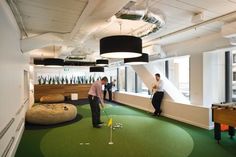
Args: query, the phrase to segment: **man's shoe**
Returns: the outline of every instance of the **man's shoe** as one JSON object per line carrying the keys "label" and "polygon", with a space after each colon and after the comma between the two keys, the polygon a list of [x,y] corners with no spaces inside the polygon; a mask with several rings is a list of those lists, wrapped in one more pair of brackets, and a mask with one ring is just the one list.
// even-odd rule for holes
{"label": "man's shoe", "polygon": [[153,113],[152,116],[157,116],[157,114],[155,113]]}
{"label": "man's shoe", "polygon": [[93,126],[93,128],[101,128],[101,126],[100,125],[97,125]]}
{"label": "man's shoe", "polygon": [[161,115],[162,111],[161,109],[158,113],[158,117]]}
{"label": "man's shoe", "polygon": [[104,124],[104,122],[100,122],[97,124]]}

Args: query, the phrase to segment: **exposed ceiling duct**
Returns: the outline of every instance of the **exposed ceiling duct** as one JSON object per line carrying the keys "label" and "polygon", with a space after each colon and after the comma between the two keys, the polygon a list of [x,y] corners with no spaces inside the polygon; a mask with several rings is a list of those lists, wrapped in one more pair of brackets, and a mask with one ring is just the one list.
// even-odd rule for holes
{"label": "exposed ceiling duct", "polygon": [[137,29],[139,30],[132,32],[136,35],[140,37],[144,37],[159,30],[163,27],[165,23],[163,14],[160,13],[156,14],[149,10],[148,7],[144,8],[135,8],[135,3],[137,2],[131,1],[117,13],[116,12],[115,16],[120,19],[133,20],[141,20],[148,23],[150,25],[146,25],[142,28]]}

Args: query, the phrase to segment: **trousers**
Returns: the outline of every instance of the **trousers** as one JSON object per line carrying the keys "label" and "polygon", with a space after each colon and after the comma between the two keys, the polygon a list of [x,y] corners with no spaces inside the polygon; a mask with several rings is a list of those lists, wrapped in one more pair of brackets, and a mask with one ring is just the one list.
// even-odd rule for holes
{"label": "trousers", "polygon": [[92,124],[93,126],[97,126],[101,121],[100,120],[100,111],[99,102],[99,98],[96,96],[89,95],[88,98],[90,105],[92,116]]}
{"label": "trousers", "polygon": [[103,94],[104,98],[104,101],[106,99],[106,95],[107,91],[108,91],[109,99],[109,101],[112,101],[112,91],[111,90],[104,90],[104,94],[103,92],[104,96]]}
{"label": "trousers", "polygon": [[152,104],[155,109],[154,115],[155,114],[157,114],[161,112],[161,104],[164,94],[164,92],[160,91],[158,91],[154,93],[152,100]]}

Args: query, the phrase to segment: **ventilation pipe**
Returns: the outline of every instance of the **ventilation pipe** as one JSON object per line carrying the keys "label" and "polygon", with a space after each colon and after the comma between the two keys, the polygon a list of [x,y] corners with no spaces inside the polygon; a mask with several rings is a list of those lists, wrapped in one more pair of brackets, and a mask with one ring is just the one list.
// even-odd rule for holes
{"label": "ventilation pipe", "polygon": [[117,13],[116,12],[115,16],[120,19],[135,20],[141,20],[150,24],[152,25],[146,26],[134,32],[140,37],[144,37],[152,33],[156,32],[162,28],[165,23],[164,19],[163,14],[156,14],[152,12],[146,8],[140,9],[136,9],[133,7],[132,6],[136,3],[132,1],[131,1]]}

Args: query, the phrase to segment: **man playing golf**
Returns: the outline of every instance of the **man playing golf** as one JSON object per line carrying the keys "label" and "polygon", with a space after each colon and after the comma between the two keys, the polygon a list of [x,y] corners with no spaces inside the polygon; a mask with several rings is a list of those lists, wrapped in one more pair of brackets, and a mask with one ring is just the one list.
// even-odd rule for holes
{"label": "man playing golf", "polygon": [[92,123],[94,128],[101,128],[101,125],[102,123],[100,119],[100,108],[99,103],[101,103],[101,106],[104,107],[104,102],[102,96],[102,85],[104,85],[108,82],[108,78],[106,77],[104,77],[100,80],[98,80],[93,83],[88,93],[88,98],[90,105],[92,116]]}

